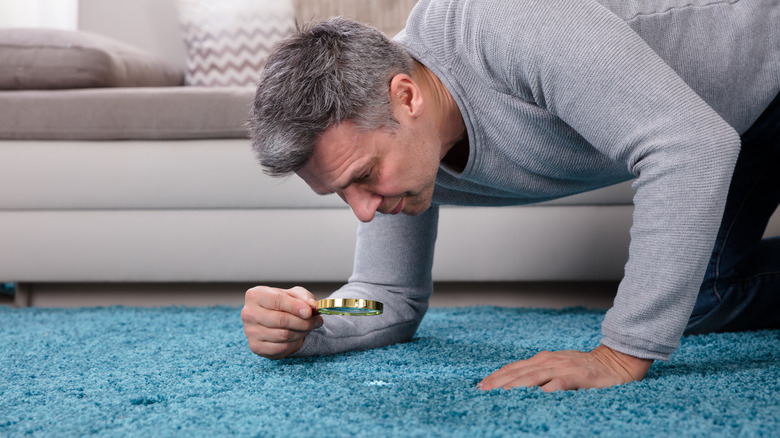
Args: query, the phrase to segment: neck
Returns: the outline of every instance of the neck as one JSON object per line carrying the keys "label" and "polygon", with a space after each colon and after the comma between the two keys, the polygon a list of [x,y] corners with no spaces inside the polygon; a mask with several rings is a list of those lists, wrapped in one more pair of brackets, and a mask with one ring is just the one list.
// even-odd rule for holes
{"label": "neck", "polygon": [[415,70],[413,76],[418,85],[421,89],[425,98],[427,108],[432,108],[433,122],[441,143],[440,160],[457,144],[466,138],[466,128],[459,107],[452,96],[441,81],[426,67],[419,63],[415,62]]}

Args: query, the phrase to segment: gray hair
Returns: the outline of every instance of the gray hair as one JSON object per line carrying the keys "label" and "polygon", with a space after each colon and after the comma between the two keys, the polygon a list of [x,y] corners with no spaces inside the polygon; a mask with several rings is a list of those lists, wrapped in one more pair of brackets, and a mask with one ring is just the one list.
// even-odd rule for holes
{"label": "gray hair", "polygon": [[252,139],[252,145],[266,173],[273,176],[285,176],[302,168],[311,157],[318,138],[329,127],[350,119],[360,130],[389,129],[397,128],[397,121],[393,118],[389,92],[390,81],[398,74],[412,74],[413,60],[404,48],[373,27],[340,17],[336,17],[309,25],[282,41],[266,59],[248,123]]}

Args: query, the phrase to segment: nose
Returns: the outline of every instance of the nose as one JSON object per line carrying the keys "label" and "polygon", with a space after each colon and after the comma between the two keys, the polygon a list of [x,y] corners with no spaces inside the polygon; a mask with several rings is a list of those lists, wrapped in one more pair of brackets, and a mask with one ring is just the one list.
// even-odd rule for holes
{"label": "nose", "polygon": [[338,194],[348,204],[358,219],[363,222],[369,222],[374,218],[375,214],[383,199],[382,196],[351,186]]}

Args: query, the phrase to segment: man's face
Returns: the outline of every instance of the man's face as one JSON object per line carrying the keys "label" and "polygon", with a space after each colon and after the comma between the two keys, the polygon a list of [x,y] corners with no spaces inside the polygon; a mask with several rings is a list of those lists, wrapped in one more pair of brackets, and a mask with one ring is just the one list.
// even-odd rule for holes
{"label": "man's face", "polygon": [[376,130],[362,133],[353,122],[347,121],[329,128],[323,133],[315,146],[313,155],[306,165],[296,173],[318,194],[336,193],[347,202],[358,219],[364,222],[371,221],[376,213],[417,215],[428,209],[431,203],[436,175],[439,165],[440,148],[431,132],[426,132],[403,125],[396,131]]}

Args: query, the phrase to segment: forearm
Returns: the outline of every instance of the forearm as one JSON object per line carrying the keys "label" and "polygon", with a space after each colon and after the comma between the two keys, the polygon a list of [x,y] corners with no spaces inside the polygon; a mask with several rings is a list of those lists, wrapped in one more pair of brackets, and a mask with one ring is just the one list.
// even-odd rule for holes
{"label": "forearm", "polygon": [[614,304],[605,317],[602,343],[618,351],[642,358],[666,360],[677,347],[696,300],[722,217],[729,183],[739,149],[739,138],[731,128],[722,122],[712,124],[710,132],[696,132],[686,141],[680,139],[678,147],[649,152],[635,164],[639,174],[635,187],[638,191],[634,198],[635,208],[628,262]]}
{"label": "forearm", "polygon": [[360,224],[353,273],[348,283],[331,296],[336,297],[369,299],[382,302],[384,307],[383,314],[376,316],[324,316],[324,325],[307,336],[302,346],[294,355],[303,356],[340,353],[345,351],[375,348],[411,340],[428,308],[428,300],[432,291],[432,281],[431,272],[438,215],[438,208],[434,206],[421,215],[412,217],[400,215],[394,216],[378,215],[371,223]]}
{"label": "forearm", "polygon": [[399,290],[391,291],[380,286],[362,283],[350,283],[335,292],[331,297],[363,298],[382,302],[384,306],[383,314],[375,316],[347,316],[323,315],[324,325],[320,328],[313,331],[306,337],[302,346],[292,355],[296,357],[340,353],[348,351],[371,349],[408,341],[412,339],[428,307],[429,292],[418,290]]}

